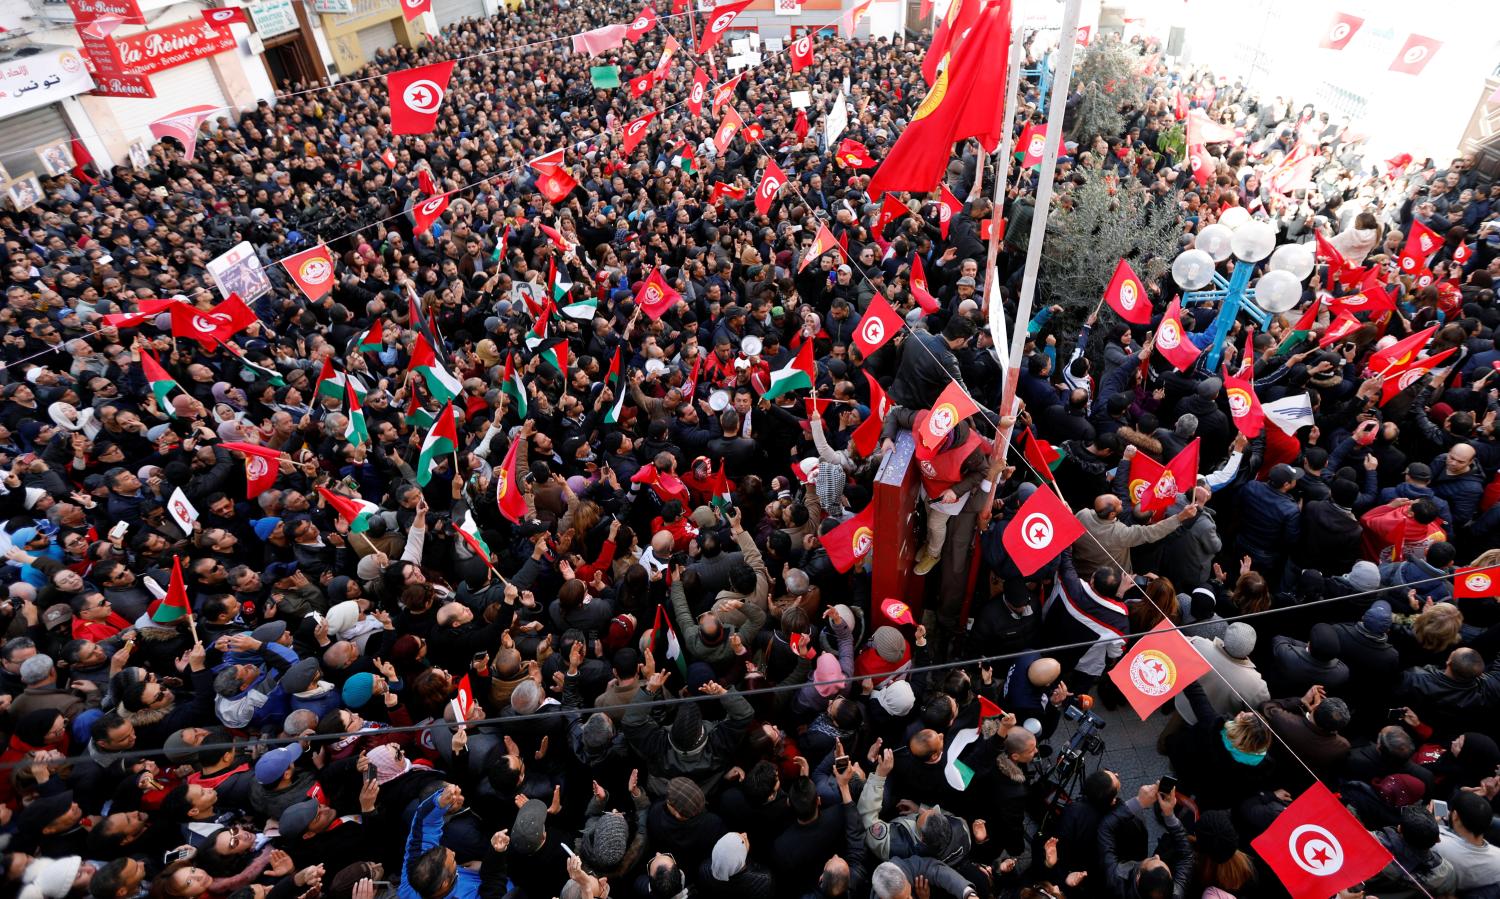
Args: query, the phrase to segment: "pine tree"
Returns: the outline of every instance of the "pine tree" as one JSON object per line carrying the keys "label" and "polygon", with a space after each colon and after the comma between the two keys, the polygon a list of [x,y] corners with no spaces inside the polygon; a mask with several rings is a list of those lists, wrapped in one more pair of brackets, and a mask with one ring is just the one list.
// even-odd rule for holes
{"label": "pine tree", "polygon": [[[1064,309],[1049,325],[1054,334],[1075,334],[1101,298],[1119,258],[1127,259],[1149,290],[1164,276],[1178,251],[1181,234],[1176,191],[1155,199],[1134,178],[1123,181],[1097,165],[1076,167],[1083,180],[1055,199],[1042,255],[1037,308],[1057,304]],[[1107,328],[1094,328],[1091,350],[1097,350]],[[1102,323],[1120,321],[1107,306],[1100,313]]]}

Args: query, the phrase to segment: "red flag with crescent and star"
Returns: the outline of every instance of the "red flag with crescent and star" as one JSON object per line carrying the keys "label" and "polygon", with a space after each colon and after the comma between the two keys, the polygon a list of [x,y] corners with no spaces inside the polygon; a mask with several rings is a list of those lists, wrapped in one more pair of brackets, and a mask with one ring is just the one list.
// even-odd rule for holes
{"label": "red flag with crescent and star", "polygon": [[1343,805],[1321,781],[1317,781],[1281,813],[1267,830],[1250,842],[1252,848],[1270,867],[1293,899],[1326,899],[1377,874],[1392,860],[1392,856]]}
{"label": "red flag with crescent and star", "polygon": [[1084,525],[1052,489],[1044,487],[1036,490],[1011,519],[1002,535],[1002,543],[1024,577],[1036,572],[1056,558],[1085,532]]}

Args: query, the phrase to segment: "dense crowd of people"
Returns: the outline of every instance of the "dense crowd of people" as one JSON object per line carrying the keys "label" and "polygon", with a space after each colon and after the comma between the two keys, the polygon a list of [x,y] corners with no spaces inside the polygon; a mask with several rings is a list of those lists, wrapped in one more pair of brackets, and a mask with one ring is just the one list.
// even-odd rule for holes
{"label": "dense crowd of people", "polygon": [[[1285,896],[1251,841],[1314,780],[1323,781],[1395,857],[1364,896],[1499,896],[1500,604],[1454,587],[1455,570],[1500,563],[1500,307],[1500,193],[1470,163],[1370,161],[1325,114],[1165,63],[1144,40],[1125,45],[1146,67],[1147,95],[1120,133],[1067,142],[1056,176],[1063,203],[1089,170],[1179,210],[1184,243],[1236,207],[1275,225],[1281,242],[1330,241],[1350,266],[1373,266],[1396,311],[1326,344],[1327,311],[1305,335],[1292,330],[1321,293],[1355,291],[1316,271],[1300,304],[1249,344],[1237,326],[1225,353],[1266,403],[1306,396],[1310,419],[1239,436],[1219,372],[1165,363],[1152,331],[1178,286],[1152,281],[1153,326],[1091,315],[1080,335],[1055,324],[1099,297],[1057,297],[1028,322],[1014,321],[1037,170],[1012,167],[997,288],[983,278],[994,171],[974,144],[958,146],[945,183],[964,208],[943,222],[936,190],[891,220],[821,137],[834,97],[846,93],[851,137],[881,160],[924,95],[921,42],[817,37],[815,64],[794,74],[784,51],[744,70],[727,101],[765,135],[715,150],[711,109],[695,117],[684,101],[697,64],[727,83],[726,48],[695,58],[687,16],[660,7],[654,29],[599,58],[564,50],[566,35],[632,19],[635,7],[542,2],[382,53],[367,70],[204,125],[191,163],[170,139],[152,148],[149,166],[50,177],[37,207],[0,213],[5,238],[0,463],[3,470],[0,829],[6,885],[25,899],[435,899],[589,897],[1100,897],[1170,899]],[[923,514],[912,514],[920,595],[875,596],[867,559],[847,570],[823,539],[875,501],[877,471],[953,382],[981,406],[935,447],[917,446]],[[1180,628],[1213,669],[1150,719],[1166,781],[1122,782],[1096,715],[1122,698],[1106,674],[1136,638],[1165,621]],[[171,299],[208,311],[221,299],[205,264],[242,239],[253,242],[274,285],[228,344],[173,337]],[[1001,535],[1040,484],[1074,508],[1086,534],[1042,570],[1023,575]],[[382,73],[461,57],[432,134],[393,137]],[[1209,147],[1214,170],[1200,182],[1166,144],[1181,95],[1239,136]],[[1201,466],[1164,513],[1145,513],[1132,473],[1137,455],[1166,464],[1195,444]],[[1446,363],[1388,397],[1371,355],[1434,325],[1426,355],[1455,350]],[[986,320],[992,303],[1028,335],[1015,418],[998,416],[1005,377]],[[274,262],[323,240],[335,255],[335,288],[310,303]],[[622,83],[658,65],[669,34],[681,44],[669,78],[643,96],[591,86],[590,66],[620,65]],[[878,293],[905,318],[903,333],[865,358],[854,339]],[[1443,236],[1425,287],[1395,265],[1414,220]],[[1266,176],[1301,143],[1319,157],[1312,188],[1281,195]],[[562,147],[578,187],[549,203],[527,162]],[[811,390],[765,393],[808,341],[817,367]],[[682,296],[662,317],[642,315],[637,291],[655,270]],[[769,159],[791,179],[767,214],[756,212],[755,188]],[[426,177],[452,201],[431,228],[414,228]],[[450,404],[456,419],[454,452],[422,452]],[[509,517],[498,506],[513,458],[526,510]],[[658,108],[640,146],[621,153],[622,124]],[[261,480],[247,443],[278,452],[269,488]],[[1213,306],[1186,314],[1190,339],[1205,342]],[[919,260],[937,311],[925,311],[911,277]],[[842,247],[808,259],[821,224]],[[1034,82],[1015,128],[1042,116]],[[805,133],[790,93],[810,92]]]}

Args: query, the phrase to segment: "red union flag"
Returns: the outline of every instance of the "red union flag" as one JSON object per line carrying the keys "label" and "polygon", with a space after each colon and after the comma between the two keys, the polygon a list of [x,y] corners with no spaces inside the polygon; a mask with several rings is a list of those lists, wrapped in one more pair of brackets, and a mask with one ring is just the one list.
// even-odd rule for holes
{"label": "red union flag", "polygon": [[1105,299],[1111,308],[1124,319],[1132,324],[1143,325],[1149,323],[1151,311],[1151,304],[1140,281],[1129,264],[1121,258],[1106,290]]}
{"label": "red union flag", "polygon": [[1453,591],[1455,598],[1488,598],[1500,595],[1500,564],[1495,566],[1463,568],[1457,570],[1454,575]]}
{"label": "red union flag", "polygon": [[279,461],[282,454],[278,451],[261,445],[235,442],[226,442],[219,445],[228,450],[244,453],[244,468],[247,484],[247,499],[253,499],[273,485],[279,473]]}
{"label": "red union flag", "polygon": [[831,562],[840,573],[846,573],[869,555],[874,545],[875,506],[871,502],[863,510],[820,538]]}
{"label": "red union flag", "polygon": [[1393,857],[1344,807],[1333,793],[1319,781],[1315,783],[1280,814],[1272,825],[1251,843],[1253,850],[1270,866],[1293,899],[1325,899],[1380,872]]}
{"label": "red union flag", "polygon": [[1163,621],[1141,638],[1110,672],[1110,677],[1141,719],[1145,720],[1157,709],[1210,670],[1210,666],[1188,640],[1167,621]]}
{"label": "red union flag", "polygon": [[1264,427],[1264,414],[1259,401],[1254,392],[1252,382],[1246,378],[1230,375],[1226,367],[1223,378],[1226,397],[1233,421],[1238,430],[1248,438],[1254,438],[1262,432]]}
{"label": "red union flag", "polygon": [[537,188],[549,202],[556,204],[565,199],[578,185],[575,179],[565,170],[560,169],[540,174],[536,180]]}
{"label": "red union flag", "polygon": [[702,114],[703,101],[706,95],[709,78],[708,74],[700,67],[695,66],[693,82],[688,99],[688,107],[693,116],[698,116]]}
{"label": "red union flag", "polygon": [[1213,178],[1215,168],[1214,159],[1203,144],[1196,144],[1189,148],[1189,164],[1193,179],[1201,187],[1206,187]]}
{"label": "red union flag", "polygon": [[310,302],[316,302],[329,293],[334,285],[334,263],[330,252],[323,244],[279,260]]}
{"label": "red union flag", "polygon": [[695,52],[701,54],[709,50],[717,44],[739,14],[751,4],[754,0],[741,0],[739,2],[718,6],[708,13],[708,20]]}
{"label": "red union flag", "polygon": [[1358,330],[1362,323],[1345,313],[1337,316],[1327,329],[1324,335],[1319,341],[1320,348],[1335,343],[1348,337]]}
{"label": "red union flag", "polygon": [[1404,273],[1411,274],[1427,262],[1430,257],[1442,244],[1441,238],[1431,228],[1413,219],[1408,237],[1401,254],[1401,267]]}
{"label": "red union flag", "polygon": [[903,325],[903,321],[883,296],[877,292],[861,318],[852,340],[863,356],[867,358],[896,335]]}
{"label": "red union flag", "polygon": [[521,438],[512,441],[502,465],[495,470],[497,506],[501,514],[512,523],[519,523],[526,515],[528,510],[522,484],[517,472],[517,448]]}
{"label": "red union flag", "polygon": [[450,194],[442,194],[430,198],[412,207],[415,229],[418,233],[427,231],[448,206]]}
{"label": "red union flag", "polygon": [[727,148],[737,132],[743,127],[744,121],[734,107],[730,106],[725,110],[720,123],[714,134],[714,144],[717,152],[722,155]]}
{"label": "red union flag", "polygon": [[[952,217],[963,210],[963,204],[951,191],[946,182],[939,184],[939,202],[936,209],[938,215],[941,237],[946,241],[951,223]],[[869,164],[875,164],[872,159]]]}
{"label": "red union flag", "polygon": [[813,63],[813,42],[812,31],[807,31],[799,38],[793,42],[790,51],[791,70],[794,75]]}
{"label": "red union flag", "polygon": [[[1199,438],[1195,438],[1188,446],[1181,451],[1164,467],[1149,459],[1150,465],[1142,466],[1143,471],[1155,471],[1160,473],[1145,485],[1137,498],[1134,480],[1136,465],[1131,466],[1131,494],[1145,512],[1154,512],[1166,510],[1180,493],[1194,486],[1197,480],[1199,457]],[[1145,459],[1143,454],[1137,453],[1135,461]]]}
{"label": "red union flag", "polygon": [[1359,293],[1335,298],[1329,307],[1334,314],[1350,314],[1363,313],[1377,316],[1395,310],[1394,302],[1388,293],[1380,286],[1366,288]]}
{"label": "red union flag", "polygon": [[835,154],[838,161],[849,168],[858,169],[873,167],[877,162],[870,156],[868,149],[861,143],[845,137],[839,143]]}
{"label": "red union flag", "polygon": [[1451,348],[1435,355],[1419,359],[1397,374],[1382,380],[1382,396],[1380,402],[1382,406],[1400,393],[1413,385],[1456,352],[1458,348]]}
{"label": "red union flag", "polygon": [[915,430],[921,443],[930,448],[941,444],[959,424],[980,409],[957,381],[952,381],[942,392],[925,418],[918,422]]}
{"label": "red union flag", "polygon": [[657,21],[657,17],[652,6],[648,4],[631,22],[626,29],[626,38],[633,42],[638,40],[654,28]]}
{"label": "red union flag", "polygon": [[434,128],[448,88],[449,82],[456,62],[448,61],[389,73],[386,77],[390,107],[391,127],[394,134],[426,134]]}
{"label": "red union flag", "polygon": [[636,296],[636,303],[653,321],[658,320],[678,302],[680,294],[667,283],[659,268],[655,268]]}
{"label": "red union flag", "polygon": [[1050,488],[1037,489],[1019,509],[1002,534],[1002,543],[1024,577],[1029,576],[1053,560],[1086,531],[1075,515]]}
{"label": "red union flag", "polygon": [[1442,42],[1413,33],[1408,37],[1401,50],[1391,64],[1388,70],[1405,74],[1419,75],[1441,46]]}
{"label": "red union flag", "polygon": [[1343,50],[1364,22],[1363,18],[1340,12],[1336,12],[1328,26],[1318,47],[1325,49]]}
{"label": "red union flag", "polygon": [[1041,162],[1044,154],[1047,127],[1045,123],[1037,125],[1029,123],[1024,127],[1018,143],[1019,150],[1022,154],[1021,168],[1028,168]]}
{"label": "red union flag", "polygon": [[1368,369],[1376,374],[1390,374],[1404,369],[1414,362],[1422,349],[1437,332],[1438,327],[1436,325],[1411,335],[1373,354],[1368,363]]}
{"label": "red union flag", "polygon": [[1162,319],[1155,336],[1154,346],[1170,364],[1179,371],[1185,371],[1193,365],[1200,353],[1199,349],[1189,341],[1180,321],[1180,300],[1173,299]]}
{"label": "red union flag", "polygon": [[404,19],[409,22],[414,20],[422,14],[430,11],[431,5],[431,0],[401,0],[401,5]]}
{"label": "red union flag", "polygon": [[733,100],[739,83],[743,76],[742,73],[733,77],[733,78],[714,87],[712,95],[711,108],[711,113],[717,115],[722,107]]}
{"label": "red union flag", "polygon": [[645,137],[650,123],[656,115],[656,111],[651,111],[627,123],[623,130],[622,155],[628,157]]}
{"label": "red union flag", "polygon": [[784,172],[774,160],[768,159],[760,183],[756,190],[755,203],[758,214],[766,214],[775,200],[780,190],[787,183],[787,178]]}

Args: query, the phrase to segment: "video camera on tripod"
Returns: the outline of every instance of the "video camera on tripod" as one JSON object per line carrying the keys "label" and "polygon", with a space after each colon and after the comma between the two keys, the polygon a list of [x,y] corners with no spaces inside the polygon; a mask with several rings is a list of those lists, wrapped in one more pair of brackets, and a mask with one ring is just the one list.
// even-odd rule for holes
{"label": "video camera on tripod", "polygon": [[1038,833],[1045,833],[1080,791],[1087,773],[1084,761],[1088,755],[1102,756],[1106,745],[1100,733],[1108,724],[1099,715],[1091,711],[1092,696],[1071,696],[1062,709],[1064,718],[1078,723],[1075,731],[1065,744],[1056,751],[1052,765],[1039,779],[1033,793],[1036,803],[1033,817],[1038,821]]}

